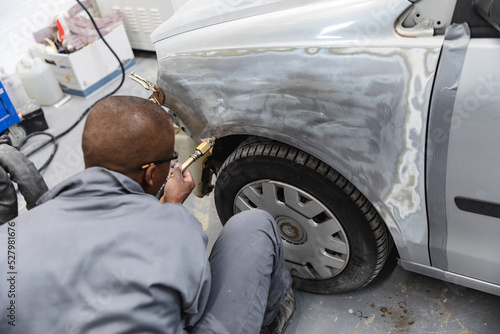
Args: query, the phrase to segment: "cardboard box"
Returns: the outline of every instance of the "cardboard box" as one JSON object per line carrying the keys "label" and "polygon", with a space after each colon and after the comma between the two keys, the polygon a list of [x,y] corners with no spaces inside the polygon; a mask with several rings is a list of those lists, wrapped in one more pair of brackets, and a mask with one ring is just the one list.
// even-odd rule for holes
{"label": "cardboard box", "polygon": [[[121,70],[117,60],[101,39],[100,39],[75,52],[68,54],[50,54],[41,52],[33,48],[32,53],[34,57],[40,57],[50,64],[53,71],[64,92],[69,94],[83,97],[87,97],[116,77],[121,76]],[[103,37],[119,57],[126,70],[135,65],[135,59],[125,30],[123,24],[122,24]]]}

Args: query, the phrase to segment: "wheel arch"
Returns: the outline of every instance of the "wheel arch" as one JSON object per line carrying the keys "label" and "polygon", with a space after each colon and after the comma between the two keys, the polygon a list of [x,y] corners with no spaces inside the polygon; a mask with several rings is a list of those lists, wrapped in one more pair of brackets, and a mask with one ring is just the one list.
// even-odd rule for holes
{"label": "wheel arch", "polygon": [[[294,245],[288,248],[288,253],[291,269],[296,270],[294,282],[298,288],[317,293],[341,293],[360,288],[373,280],[382,268],[393,244],[383,220],[369,200],[350,182],[333,168],[306,152],[280,142],[253,138],[249,138],[238,147],[226,160],[219,171],[214,195],[218,213],[223,223],[239,211],[255,208],[262,208],[272,214],[280,226],[296,226],[291,234],[282,231],[285,240]],[[342,252],[340,244],[332,240],[350,240],[347,253]],[[344,222],[330,235],[325,228],[335,223]],[[329,270],[340,269],[342,274],[339,278],[329,277]],[[341,262],[342,253],[348,257],[349,261],[345,259],[345,271],[336,266]],[[320,228],[322,233],[315,236]],[[310,237],[299,238],[300,234],[306,236]],[[306,221],[302,220],[304,211]],[[327,253],[334,255],[332,259]]]}
{"label": "wheel arch", "polygon": [[[284,144],[295,148],[305,152],[314,158],[319,160],[338,172],[348,181],[355,186],[358,191],[365,197],[376,210],[387,230],[391,240],[391,243],[395,245],[399,254],[405,254],[406,250],[405,246],[405,242],[398,222],[392,214],[386,209],[382,198],[379,198],[379,202],[374,203],[359,186],[358,178],[352,178],[354,170],[345,170],[342,164],[336,163],[334,159],[329,159],[321,158],[325,154],[318,154],[317,150],[312,150],[311,147],[304,143],[300,145],[295,141],[288,140],[286,135],[268,135],[231,134],[217,139],[215,143],[213,154],[207,162],[208,166],[217,173],[224,162],[236,149],[242,145],[251,144],[259,142],[272,142],[280,144]],[[361,185],[365,188],[370,185]]]}

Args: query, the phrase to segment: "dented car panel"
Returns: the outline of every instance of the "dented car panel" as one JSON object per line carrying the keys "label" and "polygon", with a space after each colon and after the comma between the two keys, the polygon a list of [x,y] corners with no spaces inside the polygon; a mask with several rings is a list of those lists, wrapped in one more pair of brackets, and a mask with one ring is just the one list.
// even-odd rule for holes
{"label": "dented car panel", "polygon": [[[272,13],[243,18],[176,35],[156,42],[159,65],[158,83],[165,92],[167,104],[175,114],[175,121],[195,139],[214,136],[219,138],[236,134],[251,134],[283,142],[309,153],[336,169],[354,184],[374,205],[388,226],[402,258],[408,261],[429,265],[427,224],[424,175],[425,165],[425,125],[427,121],[431,88],[443,40],[443,36],[425,37],[410,42],[395,32],[394,23],[411,4],[407,1],[382,1],[350,0],[346,1],[325,1],[281,11],[279,16]],[[311,23],[310,17],[314,12],[315,18]],[[251,26],[251,34],[244,33]]]}
{"label": "dented car panel", "polygon": [[[194,139],[217,137],[215,148],[229,147],[212,167],[217,169],[232,152],[244,152],[236,147],[248,138],[269,139],[302,151],[323,162],[340,173],[363,194],[384,221],[398,250],[401,265],[406,269],[492,293],[500,295],[500,266],[496,255],[500,250],[495,238],[500,232],[500,219],[498,154],[491,154],[499,141],[500,100],[496,93],[499,86],[500,16],[492,9],[500,0],[485,1],[469,0],[289,0],[192,0],[152,35],[158,58],[158,84],[165,93],[165,103],[175,123]],[[285,254],[288,265],[319,280],[329,278],[328,266],[335,257],[349,263],[349,252],[336,254],[323,246],[308,248],[319,251],[316,261],[320,266],[309,268],[300,251]],[[269,176],[270,170],[262,168],[265,174],[242,188],[250,194],[255,184],[278,185]],[[303,192],[292,184],[283,184],[289,193]],[[275,204],[281,202],[276,192],[266,198]],[[307,225],[307,210],[292,209],[292,213],[303,213]],[[321,207],[313,192],[310,197]],[[318,269],[327,274],[318,276]],[[383,254],[379,247],[374,253]]]}

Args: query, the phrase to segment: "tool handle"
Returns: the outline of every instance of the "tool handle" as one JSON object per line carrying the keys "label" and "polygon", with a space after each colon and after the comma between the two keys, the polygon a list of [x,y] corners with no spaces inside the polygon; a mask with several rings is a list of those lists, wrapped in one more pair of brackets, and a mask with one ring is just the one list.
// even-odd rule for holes
{"label": "tool handle", "polygon": [[[183,163],[181,169],[182,173],[193,163],[201,157],[206,153],[213,147],[215,138],[210,138],[207,142],[203,142],[196,148],[194,153]],[[168,178],[167,178],[160,189],[156,196],[157,199],[160,199],[163,195],[166,184],[168,180]]]}
{"label": "tool handle", "polygon": [[156,196],[157,199],[160,199],[163,195],[166,184],[168,180],[169,179],[166,179]]}
{"label": "tool handle", "polygon": [[[201,153],[201,151],[199,155],[197,155],[198,149],[197,152],[193,153],[182,165],[181,170],[182,173],[194,162],[200,157],[202,156]],[[169,179],[166,179],[156,196],[157,199],[160,199],[163,195],[166,184],[168,180]]]}
{"label": "tool handle", "polygon": [[199,152],[198,150],[190,156],[182,165],[181,169],[182,173],[193,163],[200,157],[201,157],[201,152],[199,155],[198,152]]}

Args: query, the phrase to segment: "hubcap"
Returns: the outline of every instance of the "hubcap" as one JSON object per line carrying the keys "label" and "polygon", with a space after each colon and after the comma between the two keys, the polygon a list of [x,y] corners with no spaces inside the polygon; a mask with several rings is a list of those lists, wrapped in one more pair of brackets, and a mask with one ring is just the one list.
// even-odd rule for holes
{"label": "hubcap", "polygon": [[271,214],[275,219],[279,227],[285,251],[285,260],[292,275],[307,279],[327,279],[338,275],[347,265],[349,257],[349,244],[345,233],[340,223],[330,210],[312,195],[294,186],[282,182],[267,180],[259,180],[244,186],[236,196],[233,209],[235,213],[246,210],[255,209],[261,209]]}
{"label": "hubcap", "polygon": [[307,239],[307,235],[305,231],[300,224],[295,221],[289,217],[283,216],[275,218],[275,219],[280,229],[281,234],[282,238],[291,243],[297,245],[304,243]]}

